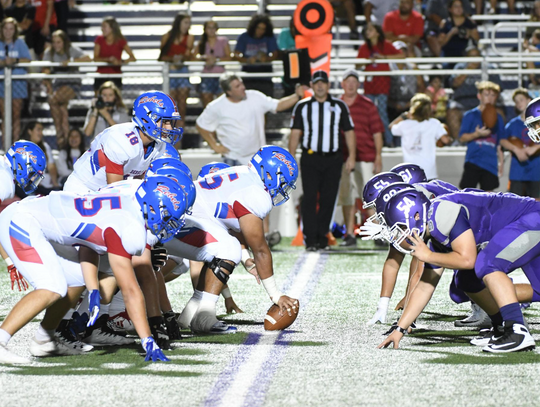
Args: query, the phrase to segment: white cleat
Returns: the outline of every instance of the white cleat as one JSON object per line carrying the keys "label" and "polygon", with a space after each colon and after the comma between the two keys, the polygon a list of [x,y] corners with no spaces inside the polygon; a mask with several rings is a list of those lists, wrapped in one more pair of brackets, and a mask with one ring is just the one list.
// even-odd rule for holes
{"label": "white cleat", "polygon": [[36,357],[48,357],[57,355],[58,347],[56,341],[52,339],[45,341],[39,341],[32,337],[29,349],[31,354]]}
{"label": "white cleat", "polygon": [[12,352],[7,348],[7,344],[3,342],[0,342],[0,364],[29,364],[33,362],[30,359],[22,357]]}
{"label": "white cleat", "polygon": [[132,333],[136,332],[134,325],[129,316],[126,310],[122,312],[117,314],[111,317],[109,321],[113,325],[113,329],[120,331],[123,331],[128,333]]}
{"label": "white cleat", "polygon": [[237,332],[237,328],[233,326],[225,324],[223,321],[219,321],[213,325],[209,333],[212,334],[222,335],[223,334],[234,334]]}
{"label": "white cleat", "polygon": [[472,303],[471,308],[472,312],[470,316],[462,320],[455,321],[454,323],[455,327],[465,327],[490,328],[492,324],[490,319],[488,315],[481,307],[476,304]]}

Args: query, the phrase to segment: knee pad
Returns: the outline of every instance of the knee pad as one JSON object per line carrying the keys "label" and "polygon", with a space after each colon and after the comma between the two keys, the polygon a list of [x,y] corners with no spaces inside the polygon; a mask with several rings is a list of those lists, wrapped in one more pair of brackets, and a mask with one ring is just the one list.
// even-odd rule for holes
{"label": "knee pad", "polygon": [[[214,274],[223,284],[227,284],[230,275],[234,271],[235,266],[230,264],[224,260],[218,258],[214,258],[211,263],[207,264]],[[222,269],[224,269],[230,273],[226,274]]]}
{"label": "knee pad", "polygon": [[482,280],[476,275],[474,270],[458,270],[454,276],[457,288],[465,292],[473,293],[477,293],[481,291],[486,287]]}

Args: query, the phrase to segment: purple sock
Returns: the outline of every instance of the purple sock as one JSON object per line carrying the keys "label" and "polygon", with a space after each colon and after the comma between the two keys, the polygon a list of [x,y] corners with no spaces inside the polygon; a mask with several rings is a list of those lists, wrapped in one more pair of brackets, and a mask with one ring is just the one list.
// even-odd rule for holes
{"label": "purple sock", "polygon": [[497,312],[497,313],[493,315],[489,315],[493,325],[496,326],[501,326],[503,321],[503,316],[502,318],[501,312]]}
{"label": "purple sock", "polygon": [[522,315],[521,309],[519,303],[515,302],[517,303],[512,303],[507,305],[500,308],[500,312],[504,321],[514,321],[520,324],[524,324],[523,313]]}

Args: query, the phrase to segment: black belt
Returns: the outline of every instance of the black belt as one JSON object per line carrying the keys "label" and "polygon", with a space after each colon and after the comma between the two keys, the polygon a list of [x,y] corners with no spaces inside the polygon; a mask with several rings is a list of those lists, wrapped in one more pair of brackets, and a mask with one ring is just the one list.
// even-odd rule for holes
{"label": "black belt", "polygon": [[340,150],[338,150],[334,152],[320,152],[309,149],[302,148],[302,152],[309,155],[315,155],[328,157],[333,156],[340,154]]}

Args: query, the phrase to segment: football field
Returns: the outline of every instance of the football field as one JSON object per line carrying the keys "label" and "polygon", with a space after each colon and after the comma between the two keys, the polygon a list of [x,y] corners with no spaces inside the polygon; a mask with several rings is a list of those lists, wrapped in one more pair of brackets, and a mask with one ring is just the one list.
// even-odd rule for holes
{"label": "football field", "polygon": [[[470,345],[469,340],[475,336],[475,331],[454,328],[453,321],[464,317],[469,309],[469,304],[455,305],[447,294],[452,273],[445,273],[432,300],[418,321],[419,328],[403,339],[400,350],[376,348],[389,326],[400,314],[391,310],[388,325],[365,326],[376,308],[379,295],[382,265],[387,251],[376,250],[372,242],[359,242],[359,250],[345,252],[336,247],[329,253],[307,253],[302,249],[289,246],[290,239],[285,239],[273,252],[276,277],[284,292],[300,300],[300,315],[288,331],[277,333],[264,332],[263,317],[271,304],[262,287],[240,266],[233,275],[229,284],[235,300],[244,313],[222,318],[238,327],[238,334],[221,336],[193,336],[186,331],[184,339],[173,344],[173,350],[165,352],[171,363],[145,363],[140,345],[124,348],[102,348],[83,356],[41,359],[28,366],[11,367],[0,366],[0,405],[12,407],[22,405],[42,406],[82,404],[120,406],[178,405],[185,406],[364,406],[540,406],[538,387],[540,373],[540,356],[536,351],[504,355],[483,354],[481,349]],[[188,276],[182,276],[167,286],[175,311],[179,312],[192,293]],[[8,275],[3,267],[0,274],[0,321],[23,294],[10,290]],[[10,348],[20,355],[29,356],[28,344],[42,315],[11,339]],[[393,309],[405,291],[409,257],[401,272],[389,309]],[[524,312],[535,339],[540,339],[538,306],[534,305]],[[223,301],[219,299],[218,313],[224,313]]]}

